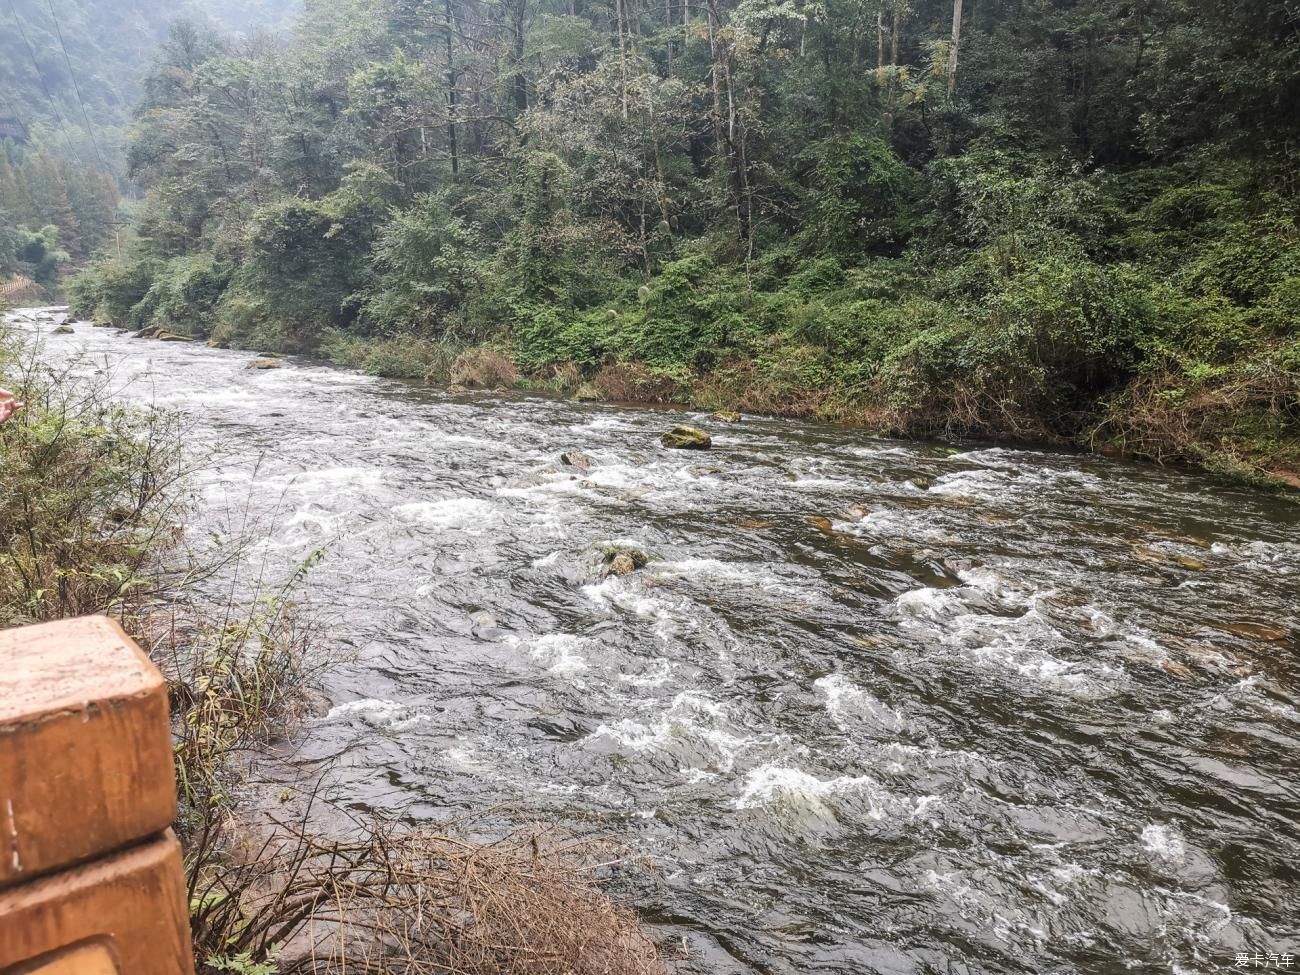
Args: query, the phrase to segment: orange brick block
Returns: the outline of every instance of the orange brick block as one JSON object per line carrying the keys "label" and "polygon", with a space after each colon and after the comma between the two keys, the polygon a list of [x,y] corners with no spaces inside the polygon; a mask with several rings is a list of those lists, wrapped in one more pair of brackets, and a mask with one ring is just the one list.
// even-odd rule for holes
{"label": "orange brick block", "polygon": [[[0,891],[0,974],[65,972],[86,975],[119,972],[123,975],[189,975],[192,971],[186,897],[179,844],[169,831],[162,836],[90,864]],[[85,946],[81,955],[60,955],[70,947]],[[78,961],[82,967],[68,968],[71,961]]]}
{"label": "orange brick block", "polygon": [[101,616],[0,632],[0,890],[112,852],[167,829],[175,816],[176,801],[165,683],[155,667],[115,623]]}

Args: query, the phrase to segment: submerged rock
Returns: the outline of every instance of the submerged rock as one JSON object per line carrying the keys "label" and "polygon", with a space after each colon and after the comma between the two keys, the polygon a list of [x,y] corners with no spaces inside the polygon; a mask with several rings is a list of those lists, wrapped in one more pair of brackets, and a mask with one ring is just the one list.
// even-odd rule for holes
{"label": "submerged rock", "polygon": [[74,334],[74,328],[68,325],[61,325],[52,330],[52,334],[59,335]]}
{"label": "submerged rock", "polygon": [[1243,637],[1266,642],[1277,642],[1285,640],[1289,635],[1288,630],[1282,627],[1252,622],[1233,622],[1220,625],[1222,629]]}
{"label": "submerged rock", "polygon": [[561,463],[565,465],[575,467],[585,472],[589,471],[594,465],[594,461],[588,456],[578,451],[566,451],[560,456]]}
{"label": "submerged rock", "polygon": [[682,425],[677,425],[670,431],[663,434],[660,439],[661,444],[666,448],[675,449],[684,449],[703,450],[711,448],[712,444],[711,437],[705,432],[693,427]]}
{"label": "submerged rock", "polygon": [[823,534],[830,536],[835,533],[833,523],[828,517],[815,515],[807,518],[809,524]]}
{"label": "submerged rock", "polygon": [[282,363],[278,358],[270,357],[259,357],[251,362],[247,368],[261,370],[278,369],[282,367]]}
{"label": "submerged rock", "polygon": [[740,412],[725,410],[721,410],[713,413],[714,418],[724,422],[733,423],[739,422],[742,418]]}
{"label": "submerged rock", "polygon": [[452,384],[447,387],[446,392],[451,395],[458,395],[468,393],[468,388],[461,384]]}

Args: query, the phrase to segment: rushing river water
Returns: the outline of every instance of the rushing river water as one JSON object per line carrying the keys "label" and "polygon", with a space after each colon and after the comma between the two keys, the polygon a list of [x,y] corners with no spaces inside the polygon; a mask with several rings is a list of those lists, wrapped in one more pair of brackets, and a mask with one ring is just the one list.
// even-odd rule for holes
{"label": "rushing river water", "polygon": [[[327,679],[333,710],[310,725],[295,760],[308,770],[333,762],[332,791],[345,804],[427,818],[508,803],[520,816],[612,833],[656,861],[658,878],[636,891],[648,919],[690,946],[685,970],[703,973],[1213,972],[1237,969],[1237,953],[1300,953],[1300,506],[1177,472],[1045,452],[901,443],[800,421],[694,419],[715,434],[711,453],[664,451],[655,438],[675,419],[664,412],[502,395],[452,396],[301,361],[276,371],[249,371],[249,354],[135,340],[80,324],[71,336],[23,321],[49,359],[107,373],[121,396],[189,413],[197,439],[226,444],[221,465],[203,475],[199,533],[247,503],[270,529],[262,550],[283,571],[321,545],[327,553],[308,586],[336,617],[335,637],[358,652]],[[643,547],[652,562],[627,578],[601,578],[600,546],[616,542]],[[557,462],[571,448],[594,459],[588,474]]]}

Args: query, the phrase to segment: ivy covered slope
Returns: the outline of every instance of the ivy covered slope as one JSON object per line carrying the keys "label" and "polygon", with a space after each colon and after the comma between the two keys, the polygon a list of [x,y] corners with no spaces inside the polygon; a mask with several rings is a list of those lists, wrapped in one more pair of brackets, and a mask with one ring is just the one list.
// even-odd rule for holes
{"label": "ivy covered slope", "polygon": [[75,284],[80,310],[122,325],[166,327],[254,348],[319,349],[377,372],[480,385],[533,384],[605,398],[654,399],[851,420],[910,434],[958,433],[1089,445],[1278,481],[1300,471],[1300,250],[1296,146],[1300,145],[1300,22],[1281,0],[996,0],[963,6],[950,0],[607,0],[309,0],[295,35],[237,43],[179,24],[150,79],[128,151],[132,175],[149,193],[123,257],[104,261]]}

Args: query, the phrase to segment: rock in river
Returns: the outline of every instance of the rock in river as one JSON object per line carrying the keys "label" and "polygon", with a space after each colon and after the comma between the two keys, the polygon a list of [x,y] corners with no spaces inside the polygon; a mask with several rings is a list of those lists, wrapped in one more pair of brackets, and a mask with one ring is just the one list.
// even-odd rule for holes
{"label": "rock in river", "polygon": [[59,335],[74,334],[75,331],[73,327],[66,325],[61,325],[52,330],[52,334]]}
{"label": "rock in river", "polygon": [[693,427],[682,425],[677,425],[670,431],[661,435],[660,442],[665,447],[675,449],[682,449],[703,450],[711,448],[712,444],[711,437],[705,432]]}
{"label": "rock in river", "polygon": [[742,419],[741,414],[735,411],[721,410],[713,414],[714,418],[724,422],[733,423],[739,422]]}
{"label": "rock in river", "polygon": [[562,453],[560,459],[562,464],[574,467],[584,472],[589,471],[594,465],[594,461],[588,456],[576,450],[572,450]]}
{"label": "rock in river", "polygon": [[630,574],[636,570],[636,566],[631,556],[624,554],[619,554],[612,559],[607,567],[609,574],[617,576],[625,576]]}
{"label": "rock in river", "polygon": [[605,566],[607,574],[617,576],[625,576],[647,565],[650,557],[641,549],[629,546],[617,545],[612,545],[605,548]]}
{"label": "rock in river", "polygon": [[277,369],[281,368],[282,364],[278,358],[268,357],[259,357],[249,364],[248,368],[262,370]]}

